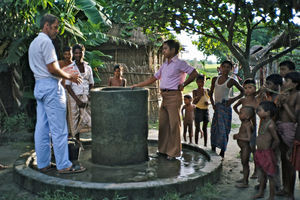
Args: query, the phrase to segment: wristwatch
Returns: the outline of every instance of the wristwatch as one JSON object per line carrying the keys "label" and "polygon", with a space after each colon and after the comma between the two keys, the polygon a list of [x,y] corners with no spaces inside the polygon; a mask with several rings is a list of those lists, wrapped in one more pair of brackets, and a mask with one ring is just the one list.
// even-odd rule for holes
{"label": "wristwatch", "polygon": [[186,84],[182,83],[182,86],[185,87],[185,85]]}

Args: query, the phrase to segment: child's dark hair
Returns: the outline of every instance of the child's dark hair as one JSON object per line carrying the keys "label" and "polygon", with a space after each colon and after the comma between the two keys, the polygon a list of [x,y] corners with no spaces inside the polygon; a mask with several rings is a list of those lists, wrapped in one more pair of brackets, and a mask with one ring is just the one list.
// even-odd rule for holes
{"label": "child's dark hair", "polygon": [[278,74],[273,74],[269,75],[266,79],[266,81],[270,81],[274,83],[276,85],[280,85],[281,86],[283,82],[283,81],[282,77]]}
{"label": "child's dark hair", "polygon": [[226,60],[222,62],[221,65],[221,66],[225,64],[231,65],[230,66],[232,70],[233,66],[232,62],[231,62],[227,60]]}
{"label": "child's dark hair", "polygon": [[286,80],[289,79],[294,83],[297,83],[297,85],[296,89],[299,90],[300,90],[300,73],[298,72],[290,72],[286,74],[285,78]]}
{"label": "child's dark hair", "polygon": [[189,95],[184,95],[184,98],[186,98],[190,100],[193,98]]}
{"label": "child's dark hair", "polygon": [[296,69],[295,64],[291,61],[284,61],[279,64],[280,68],[282,66],[286,66],[290,69],[288,70],[295,70]]}
{"label": "child's dark hair", "polygon": [[63,52],[71,51],[72,49],[72,47],[68,46],[64,46],[63,48]]}
{"label": "child's dark hair", "polygon": [[84,45],[80,44],[75,44],[72,48],[73,54],[74,54],[76,49],[78,49],[82,51],[83,53],[85,50],[85,49]]}
{"label": "child's dark hair", "polygon": [[196,81],[201,80],[205,80],[205,75],[199,74],[196,79]]}
{"label": "child's dark hair", "polygon": [[249,106],[244,106],[240,109],[244,109],[248,115],[249,119],[252,118],[255,114],[255,109],[253,107]]}
{"label": "child's dark hair", "polygon": [[270,112],[270,117],[272,117],[276,114],[277,110],[277,108],[274,102],[270,101],[264,101],[260,103],[259,106],[261,106],[265,112],[271,111]]}
{"label": "child's dark hair", "polygon": [[117,65],[114,66],[114,72],[118,69],[120,69],[121,71],[122,67],[121,66],[117,64]]}
{"label": "child's dark hair", "polygon": [[246,79],[243,83],[243,85],[250,84],[254,84],[254,87],[256,85],[255,80],[251,78]]}
{"label": "child's dark hair", "polygon": [[169,46],[170,50],[173,48],[175,48],[175,54],[177,55],[179,51],[180,46],[179,42],[178,42],[174,40],[168,40],[164,42],[163,43],[163,44],[167,44]]}

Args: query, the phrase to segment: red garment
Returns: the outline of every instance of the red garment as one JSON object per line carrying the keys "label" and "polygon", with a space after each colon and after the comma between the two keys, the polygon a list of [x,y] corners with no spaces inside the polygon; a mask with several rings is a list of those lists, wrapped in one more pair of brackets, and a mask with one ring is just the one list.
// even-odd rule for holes
{"label": "red garment", "polygon": [[295,140],[294,142],[293,151],[291,159],[291,162],[295,169],[295,170],[300,171],[300,141]]}
{"label": "red garment", "polygon": [[272,149],[269,149],[265,150],[256,150],[255,154],[254,159],[255,162],[257,167],[261,168],[267,175],[271,176],[275,175],[276,171],[276,158],[274,153]]}

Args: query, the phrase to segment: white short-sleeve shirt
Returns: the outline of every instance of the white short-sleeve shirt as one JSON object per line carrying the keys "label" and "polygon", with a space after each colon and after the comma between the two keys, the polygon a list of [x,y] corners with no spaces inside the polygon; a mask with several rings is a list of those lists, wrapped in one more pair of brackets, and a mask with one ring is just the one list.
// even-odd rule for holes
{"label": "white short-sleeve shirt", "polygon": [[65,84],[68,85],[70,85],[76,96],[77,95],[88,95],[89,93],[89,86],[90,84],[94,84],[93,74],[92,69],[88,64],[87,62],[84,62],[84,73],[80,73],[79,70],[75,62],[74,63],[74,70],[77,70],[80,74],[83,82],[81,84],[77,84],[72,82],[68,80],[66,80]]}
{"label": "white short-sleeve shirt", "polygon": [[57,57],[55,49],[53,44],[52,41],[49,36],[44,33],[41,32],[31,43],[29,49],[29,63],[30,67],[34,74],[35,80],[39,80],[39,79],[52,77],[55,78],[48,70],[47,68],[47,64],[49,64],[55,61],[57,61]]}

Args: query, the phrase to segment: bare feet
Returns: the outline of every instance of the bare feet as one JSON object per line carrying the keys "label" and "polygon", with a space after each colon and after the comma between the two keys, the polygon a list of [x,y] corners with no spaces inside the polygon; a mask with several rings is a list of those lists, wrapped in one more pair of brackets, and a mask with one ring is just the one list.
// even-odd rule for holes
{"label": "bare feet", "polygon": [[237,179],[236,183],[243,183],[244,179],[243,178],[238,180]]}
{"label": "bare feet", "polygon": [[258,178],[257,173],[255,172],[251,175],[250,179],[254,179]]}
{"label": "bare feet", "polygon": [[254,199],[263,198],[264,196],[264,194],[259,194],[261,193],[257,194],[252,198]]}
{"label": "bare feet", "polygon": [[239,183],[235,185],[235,187],[240,188],[247,188],[250,186],[248,184],[244,183]]}

